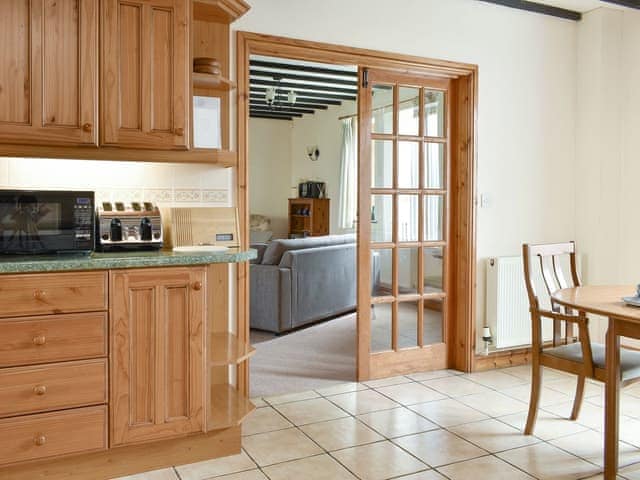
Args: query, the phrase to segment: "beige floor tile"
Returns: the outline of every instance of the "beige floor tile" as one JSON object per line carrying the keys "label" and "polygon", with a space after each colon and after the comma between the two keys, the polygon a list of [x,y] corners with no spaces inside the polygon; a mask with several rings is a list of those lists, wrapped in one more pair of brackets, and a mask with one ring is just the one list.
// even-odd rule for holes
{"label": "beige floor tile", "polygon": [[528,410],[528,404],[494,391],[461,397],[457,400],[480,411],[492,417],[508,415]]}
{"label": "beige floor tile", "polygon": [[[602,432],[596,432],[592,430],[588,430],[583,432],[553,440],[549,443],[558,447],[584,459],[600,466],[604,466],[604,448],[603,446],[604,436]],[[640,451],[635,447],[623,442],[619,442],[619,465],[622,466],[640,462]]]}
{"label": "beige floor tile", "polygon": [[411,379],[405,376],[394,376],[396,377],[391,377],[380,379],[363,382],[362,383],[367,386],[371,388],[375,388],[408,383],[412,381]]}
{"label": "beige floor tile", "polygon": [[448,480],[442,475],[434,470],[428,470],[397,478],[396,480]]}
{"label": "beige floor tile", "polygon": [[451,480],[467,480],[475,478],[480,479],[503,480],[532,480],[534,478],[501,460],[493,456],[486,456],[438,468],[439,470]]}
{"label": "beige floor tile", "polygon": [[333,458],[325,454],[270,466],[263,469],[271,480],[357,480],[352,474]]}
{"label": "beige floor tile", "polygon": [[[621,414],[631,417],[636,418],[640,418],[640,400],[636,397],[627,393],[625,392],[620,395],[620,408]],[[604,406],[604,391],[603,395],[591,397],[584,401],[600,407]]]}
{"label": "beige floor tile", "polygon": [[303,431],[324,449],[330,451],[341,449],[384,440],[383,437],[361,422],[352,417],[347,417],[329,421],[307,425],[300,427]]}
{"label": "beige floor tile", "polygon": [[[547,441],[553,439],[587,430],[587,427],[578,423],[542,410],[539,410],[533,433],[537,437]],[[527,412],[521,412],[516,414],[497,418],[499,420],[519,429],[522,433],[526,424]]]}
{"label": "beige floor tile", "polygon": [[345,449],[332,453],[335,458],[357,476],[360,480],[381,480],[413,473],[425,470],[427,466],[389,441]]}
{"label": "beige floor tile", "polygon": [[[569,377],[564,377],[560,379],[546,382],[543,383],[544,386],[558,391],[567,395],[572,399],[574,399],[577,382],[577,376],[571,376]],[[584,397],[587,398],[594,396],[600,396],[603,392],[603,385],[599,383],[586,382],[585,386]]]}
{"label": "beige floor tile", "polygon": [[327,396],[334,395],[362,390],[369,388],[363,384],[355,382],[349,382],[347,383],[343,383],[333,386],[317,389],[316,388],[316,392],[323,396]]}
{"label": "beige floor tile", "polygon": [[173,469],[174,468],[167,468],[143,473],[119,478],[113,480],[178,480],[178,478]]}
{"label": "beige floor tile", "polygon": [[181,466],[177,466],[176,468],[182,480],[202,480],[217,476],[249,470],[256,468],[256,465],[243,450],[240,454]]}
{"label": "beige floor tile", "polygon": [[446,427],[483,420],[488,418],[486,415],[461,403],[457,400],[451,399],[423,403],[411,406],[410,409],[425,417],[431,421],[441,426]]}
{"label": "beige floor tile", "polygon": [[215,477],[215,480],[270,480],[259,470],[251,470],[249,471],[241,472],[233,474],[221,476],[219,477]]}
{"label": "beige floor tile", "polygon": [[540,441],[537,437],[524,435],[520,430],[494,419],[490,419],[482,421],[455,426],[450,428],[452,432],[480,447],[492,453],[536,443]]}
{"label": "beige floor tile", "polygon": [[276,405],[293,402],[299,401],[306,400],[319,397],[319,394],[314,391],[304,391],[306,392],[295,393],[291,393],[282,395],[263,397],[263,400],[272,405]]}
{"label": "beige floor tile", "polygon": [[444,369],[446,370],[438,370],[426,372],[422,372],[406,375],[406,377],[410,378],[415,381],[423,381],[453,376],[462,375],[462,372],[457,372],[459,371]]}
{"label": "beige floor tile", "polygon": [[425,381],[421,383],[435,390],[451,397],[456,397],[490,391],[489,388],[467,379],[461,376],[451,376]]}
{"label": "beige floor tile", "polygon": [[548,444],[544,443],[534,445],[510,450],[497,454],[497,456],[526,472],[541,480],[567,480],[580,479],[600,473],[600,468]]}
{"label": "beige floor tile", "polygon": [[412,383],[376,388],[377,391],[397,402],[405,405],[409,405],[447,398],[444,395],[434,390],[419,383],[412,382]]}
{"label": "beige floor tile", "polygon": [[466,460],[487,454],[487,452],[445,430],[435,430],[414,435],[397,438],[394,442],[418,458],[431,467],[436,467],[447,464]]}
{"label": "beige floor tile", "polygon": [[[577,420],[577,422],[590,428],[598,430],[603,430],[604,420],[604,409],[585,401],[584,400]],[[564,418],[569,418],[573,407],[573,401],[542,407],[543,410],[553,413]]]}
{"label": "beige floor tile", "polygon": [[[500,370],[501,372],[521,378],[529,382],[532,376],[531,364],[526,365],[521,365],[513,367],[505,368]],[[571,375],[558,370],[553,369],[549,368],[543,368],[543,385],[547,381],[557,380],[571,376]]]}
{"label": "beige floor tile", "polygon": [[305,435],[297,429],[294,428],[259,434],[243,438],[243,447],[247,452],[261,467],[287,461],[294,460],[322,453],[321,449]]}
{"label": "beige floor tile", "polygon": [[357,418],[387,438],[391,438],[418,433],[439,428],[438,426],[414,412],[404,407],[397,408],[359,415]]}
{"label": "beige floor tile", "polygon": [[631,444],[639,448],[640,448],[640,421],[636,419],[624,416],[620,416],[620,428],[619,439]]}
{"label": "beige floor tile", "polygon": [[277,405],[275,408],[290,421],[297,425],[303,425],[311,423],[321,422],[347,416],[347,413],[324,398],[316,398],[302,401]]}
{"label": "beige floor tile", "polygon": [[363,390],[354,392],[327,397],[329,400],[353,415],[357,415],[370,412],[394,408],[399,406],[399,404],[373,390]]}
{"label": "beige floor tile", "polygon": [[261,398],[263,397],[255,397],[250,399],[250,401],[258,408],[264,407],[269,405]]}
{"label": "beige floor tile", "polygon": [[272,407],[262,407],[255,410],[242,424],[242,436],[250,435],[288,428],[293,425]]}
{"label": "beige floor tile", "polygon": [[465,375],[465,378],[476,382],[493,389],[501,389],[508,388],[528,383],[528,381],[518,377],[504,373],[498,370],[491,370],[489,371],[479,372]]}
{"label": "beige floor tile", "polygon": [[[601,473],[593,476],[589,476],[588,478],[580,479],[583,480],[604,480],[604,475],[605,474]],[[616,476],[616,480],[636,480],[632,477],[628,477]]]}
{"label": "beige floor tile", "polygon": [[633,465],[619,469],[619,474],[625,478],[629,480],[640,480],[640,464],[635,464],[637,465]]}
{"label": "beige floor tile", "polygon": [[[541,390],[541,394],[539,404],[539,406],[546,406],[565,402],[569,401],[573,401],[573,397],[569,397],[569,396],[556,390],[543,386]],[[528,404],[530,400],[531,387],[528,384],[500,390],[500,392]]]}

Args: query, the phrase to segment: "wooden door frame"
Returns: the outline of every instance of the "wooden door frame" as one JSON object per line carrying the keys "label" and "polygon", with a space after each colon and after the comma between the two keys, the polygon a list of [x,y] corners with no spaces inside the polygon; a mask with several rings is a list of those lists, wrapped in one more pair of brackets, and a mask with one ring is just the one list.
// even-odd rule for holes
{"label": "wooden door frame", "polygon": [[[451,317],[448,344],[450,345],[448,363],[450,367],[468,372],[474,370],[475,350],[476,255],[476,188],[478,65],[419,57],[248,32],[238,31],[236,35],[237,125],[238,163],[236,183],[240,228],[241,248],[249,249],[249,171],[248,167],[249,139],[249,57],[254,54],[328,63],[387,69],[406,74],[427,75],[452,79],[451,101],[453,118],[451,134],[451,247],[454,252],[451,263]],[[241,339],[249,341],[249,264],[240,263],[237,274],[237,333]],[[242,393],[248,393],[249,385],[248,366],[246,362],[238,369],[238,387]]]}

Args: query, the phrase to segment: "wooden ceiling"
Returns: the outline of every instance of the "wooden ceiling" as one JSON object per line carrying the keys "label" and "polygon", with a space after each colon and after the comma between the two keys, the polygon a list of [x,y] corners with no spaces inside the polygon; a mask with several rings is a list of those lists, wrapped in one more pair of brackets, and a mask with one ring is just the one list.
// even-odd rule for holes
{"label": "wooden ceiling", "polygon": [[[250,62],[250,117],[283,120],[290,120],[313,114],[318,110],[326,110],[330,105],[339,106],[345,101],[355,101],[357,97],[357,69],[345,69],[344,67],[314,64],[283,59],[274,59],[252,58]],[[276,94],[275,99],[271,104],[266,101],[267,90],[271,88],[275,89]],[[294,91],[296,99],[294,103],[289,102],[289,93]]]}

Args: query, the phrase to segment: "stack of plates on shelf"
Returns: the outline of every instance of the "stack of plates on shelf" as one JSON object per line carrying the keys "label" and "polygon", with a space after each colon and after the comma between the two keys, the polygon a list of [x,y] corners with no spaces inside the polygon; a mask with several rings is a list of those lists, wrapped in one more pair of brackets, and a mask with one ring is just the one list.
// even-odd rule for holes
{"label": "stack of plates on shelf", "polygon": [[195,57],[193,63],[193,71],[197,73],[202,73],[216,75],[220,75],[221,72],[220,67],[220,62],[214,58],[206,57]]}

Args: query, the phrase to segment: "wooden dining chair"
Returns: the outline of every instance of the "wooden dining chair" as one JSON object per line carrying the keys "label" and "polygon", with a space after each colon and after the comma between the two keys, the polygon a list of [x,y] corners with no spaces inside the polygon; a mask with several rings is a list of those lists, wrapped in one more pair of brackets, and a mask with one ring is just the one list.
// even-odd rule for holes
{"label": "wooden dining chair", "polygon": [[[539,298],[536,292],[536,273],[533,267],[537,263],[546,291],[549,295],[559,289],[581,286],[577,270],[575,242],[553,244],[523,244],[524,277],[529,301],[532,324],[532,380],[529,410],[524,434],[532,434],[536,420],[539,400],[541,392],[542,368],[547,367],[577,375],[578,379],[573,406],[570,419],[574,420],[578,417],[582,403],[586,377],[605,382],[605,345],[591,342],[588,327],[588,318],[584,312],[574,311],[551,302],[550,310],[541,308]],[[621,349],[621,388],[640,379],[640,352]],[[545,343],[542,334],[542,318],[551,319],[553,324],[553,336],[551,342]],[[568,256],[570,279],[566,278],[562,265]],[[578,331],[573,333],[576,325]]]}

